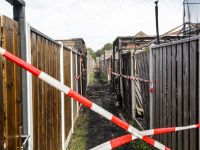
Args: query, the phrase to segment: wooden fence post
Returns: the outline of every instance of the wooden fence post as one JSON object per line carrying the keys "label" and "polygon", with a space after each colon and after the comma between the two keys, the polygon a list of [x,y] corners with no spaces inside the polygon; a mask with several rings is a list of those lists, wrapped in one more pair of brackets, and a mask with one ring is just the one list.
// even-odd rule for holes
{"label": "wooden fence post", "polygon": [[[150,56],[149,62],[150,60],[149,64],[150,62],[150,69],[149,67],[150,71],[149,70],[150,74],[150,81],[153,81],[155,77],[152,76],[154,75],[153,71],[154,73],[153,62],[155,62],[155,58],[153,56],[153,48],[152,50],[153,45],[151,45],[149,50]],[[153,103],[154,99],[153,98],[153,94],[150,94],[150,129],[153,129],[154,128],[153,124],[154,120],[154,114],[153,116],[154,112],[153,106],[154,108]],[[150,86],[151,88],[151,85]],[[155,94],[155,91],[154,92]]]}
{"label": "wooden fence post", "polygon": [[[73,89],[73,70],[72,67],[73,69],[73,65],[72,61],[73,63],[72,58],[73,60],[72,54],[72,50],[70,47],[71,50],[70,55],[71,59],[70,59],[71,73],[71,89]],[[72,134],[74,131],[74,120],[73,107],[73,98],[71,98],[71,113],[72,127]]]}
{"label": "wooden fence post", "polygon": [[[27,96],[28,102],[27,100],[28,106],[28,135],[30,135],[29,142],[28,149],[32,149],[33,147],[33,109],[32,92],[32,74],[28,72],[27,73]],[[26,47],[27,51],[26,56],[27,63],[31,64],[32,63],[31,56],[31,35],[30,24],[26,23]]]}
{"label": "wooden fence post", "polygon": [[[136,116],[136,92],[135,89],[136,91],[135,84],[135,80],[131,80],[132,95],[132,119],[134,120]],[[131,70],[131,76],[133,77],[134,76],[135,78],[135,58],[134,60],[135,56],[133,55],[135,55],[134,51],[131,51],[131,67],[132,65]]]}
{"label": "wooden fence post", "polygon": [[[64,94],[65,93],[61,92],[61,118],[62,126],[61,124],[62,136],[62,149],[64,149],[65,137],[65,112],[64,107],[65,109],[64,104]],[[64,70],[63,55],[63,43],[59,41],[60,45],[61,43],[60,54],[60,75],[61,83],[64,84]]]}

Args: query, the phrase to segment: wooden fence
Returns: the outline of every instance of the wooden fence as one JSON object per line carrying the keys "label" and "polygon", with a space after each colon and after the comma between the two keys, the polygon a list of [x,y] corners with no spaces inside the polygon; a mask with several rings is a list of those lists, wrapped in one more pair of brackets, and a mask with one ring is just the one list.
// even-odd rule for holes
{"label": "wooden fence", "polygon": [[[152,47],[152,51],[151,70],[152,68],[151,78],[156,81],[155,91],[151,97],[152,107],[151,111],[152,115],[151,122],[152,120],[152,128],[165,127],[169,127],[184,126],[191,125],[199,123],[199,93],[199,37],[194,37],[170,43],[160,45]],[[199,134],[198,129],[193,129],[166,134],[158,135],[156,139],[165,144],[170,148],[180,150],[199,149]]]}
{"label": "wooden fence", "polygon": [[[30,85],[27,80],[29,98],[28,101],[28,120],[31,122],[28,122],[29,133],[30,137],[28,145],[29,149],[48,149],[57,150],[66,149],[73,130],[74,124],[79,113],[80,105],[78,102],[65,95],[63,98],[61,92],[41,80],[35,76],[30,76]],[[90,75],[90,73],[85,72],[85,79],[80,78],[76,81],[77,75],[81,73],[81,66],[80,55],[73,51],[69,48],[53,40],[42,33],[31,27],[27,23],[27,47],[28,55],[27,60],[34,66],[58,80],[62,82],[69,87],[81,94],[85,93],[87,79]],[[6,149],[19,149],[20,143],[19,133],[23,118],[22,107],[22,68],[10,61],[4,58],[4,65],[2,65],[3,57],[0,55],[0,149],[4,148],[6,142]],[[3,43],[1,39],[0,45],[8,51],[21,58],[21,49],[20,24],[17,22],[7,17],[3,16]],[[91,61],[93,60],[88,60],[84,57],[83,61]],[[91,62],[85,62],[85,69],[87,69],[87,63]],[[3,81],[3,76],[5,76],[5,81]],[[0,25],[1,23],[1,16],[0,18]],[[61,63],[63,59],[63,66]],[[61,105],[63,100],[63,106]],[[1,29],[0,34],[1,36]]]}
{"label": "wooden fence", "polygon": [[[116,76],[112,75],[112,83],[116,83],[113,88],[118,91],[117,85],[120,85],[119,89],[119,93],[122,97],[124,105],[129,114],[133,117],[133,109],[144,114],[146,126],[148,128],[154,128],[177,127],[198,124],[200,119],[199,84],[199,48],[200,50],[199,41],[199,36],[186,39],[176,41],[151,47],[150,51],[137,51],[134,53],[136,66],[131,64],[129,60],[131,55],[126,51],[122,51],[118,67],[120,68],[113,72],[131,76],[130,69],[136,70],[135,77],[151,81],[157,81],[154,85],[152,95],[149,91],[151,84],[139,81],[135,82],[135,85],[131,88],[131,81],[120,76],[121,80],[116,80]],[[200,149],[200,133],[199,129],[193,129],[164,134],[153,136],[159,141],[170,148],[180,150]],[[130,95],[131,93],[135,95],[131,99]],[[134,97],[136,100],[136,105],[133,105],[134,101]],[[135,89],[132,88],[135,86]]]}

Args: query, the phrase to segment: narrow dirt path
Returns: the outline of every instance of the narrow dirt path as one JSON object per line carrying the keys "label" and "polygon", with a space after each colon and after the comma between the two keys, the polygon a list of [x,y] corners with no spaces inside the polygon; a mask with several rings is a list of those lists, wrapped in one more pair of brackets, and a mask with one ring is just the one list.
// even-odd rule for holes
{"label": "narrow dirt path", "polygon": [[[108,120],[101,116],[91,110],[89,110],[89,121],[87,138],[86,145],[86,150],[90,149],[98,145],[117,137],[128,134],[127,133],[127,132]],[[102,80],[99,72],[95,72],[94,79],[94,83],[93,85],[88,87],[86,93],[86,97],[95,103],[108,111],[113,114],[119,117],[119,112],[118,114],[117,106],[118,102],[113,93],[112,95],[112,90],[110,86],[102,81],[104,80]],[[129,150],[130,148],[130,144],[128,143],[124,145],[117,148],[115,149],[118,150]],[[83,110],[88,108],[83,106]]]}

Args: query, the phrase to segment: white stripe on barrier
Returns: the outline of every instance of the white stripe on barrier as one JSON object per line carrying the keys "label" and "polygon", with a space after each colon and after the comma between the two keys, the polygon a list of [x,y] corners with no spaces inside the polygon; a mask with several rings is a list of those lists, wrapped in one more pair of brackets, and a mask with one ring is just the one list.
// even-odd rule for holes
{"label": "white stripe on barrier", "polygon": [[59,90],[65,93],[66,94],[68,94],[70,90],[70,88],[62,84],[57,80],[43,72],[41,72],[41,73],[38,77],[44,81],[48,83]]}
{"label": "white stripe on barrier", "polygon": [[91,150],[108,150],[112,149],[110,142],[110,141],[107,142],[102,144],[94,148],[90,149]]}
{"label": "white stripe on barrier", "polygon": [[4,49],[0,47],[0,55],[5,55],[3,54],[7,51],[5,50]]}
{"label": "white stripe on barrier", "polygon": [[97,113],[100,114],[107,119],[110,120],[112,119],[113,114],[112,114],[99,106],[94,103],[93,102],[91,109],[92,110]]}
{"label": "white stripe on barrier", "polygon": [[195,125],[190,125],[192,126],[180,127],[176,127],[175,130],[176,131],[189,129],[193,128],[197,128],[197,126]]}
{"label": "white stripe on barrier", "polygon": [[154,146],[160,149],[165,150],[165,146],[164,145],[160,145],[160,143],[156,141],[155,140]]}

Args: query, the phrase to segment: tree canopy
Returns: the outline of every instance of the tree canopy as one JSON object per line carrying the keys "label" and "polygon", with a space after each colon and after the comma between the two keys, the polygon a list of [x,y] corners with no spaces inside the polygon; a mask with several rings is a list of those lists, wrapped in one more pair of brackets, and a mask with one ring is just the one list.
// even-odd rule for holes
{"label": "tree canopy", "polygon": [[90,51],[90,55],[92,56],[94,60],[96,60],[96,56],[94,50],[93,52],[92,48],[87,48],[87,51]]}
{"label": "tree canopy", "polygon": [[108,43],[106,44],[105,44],[103,48],[99,50],[98,49],[95,53],[96,57],[100,57],[104,52],[106,50],[113,50],[113,44],[109,43]]}

